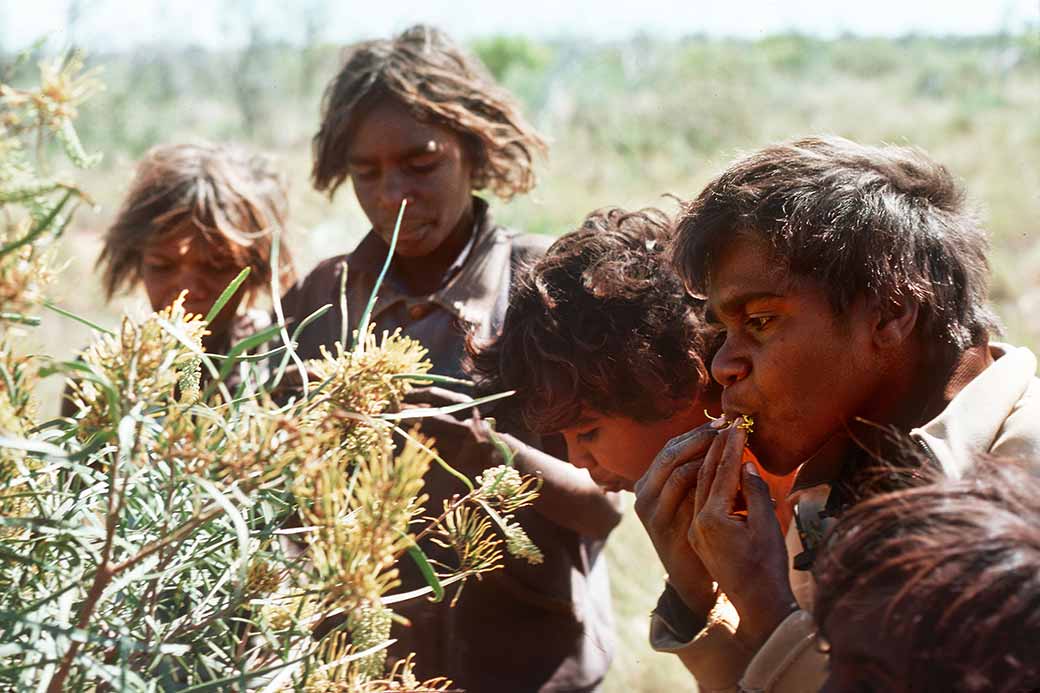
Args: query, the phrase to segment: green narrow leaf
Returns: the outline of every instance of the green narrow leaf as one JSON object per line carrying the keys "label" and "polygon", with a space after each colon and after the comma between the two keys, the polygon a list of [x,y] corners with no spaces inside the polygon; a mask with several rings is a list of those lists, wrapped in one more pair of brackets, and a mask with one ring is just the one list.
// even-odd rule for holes
{"label": "green narrow leaf", "polygon": [[486,419],[488,426],[488,434],[496,448],[503,457],[505,466],[514,467],[516,452],[505,443],[494,429],[495,419]]}
{"label": "green narrow leaf", "polygon": [[62,316],[76,321],[94,330],[110,336],[116,335],[114,331],[104,327],[83,317],[61,308],[48,301],[46,299],[43,303],[44,307]]}
{"label": "green narrow leaf", "polygon": [[33,326],[38,326],[42,323],[40,317],[25,315],[20,313],[0,312],[0,320]]}
{"label": "green narrow leaf", "polygon": [[[445,594],[444,588],[425,554],[419,546],[412,540],[407,551],[419,569],[427,583],[433,592],[433,598],[430,600],[435,603],[442,601]],[[399,533],[403,536],[408,537],[404,532]]]}
{"label": "green narrow leaf", "polygon": [[240,354],[263,344],[277,336],[280,330],[279,325],[272,325],[240,341],[233,345],[226,355],[211,355],[211,357],[232,359],[236,357]]}
{"label": "green narrow leaf", "polygon": [[474,387],[475,383],[473,381],[446,376],[433,374],[395,374],[391,376],[391,380],[407,380],[414,381],[418,383],[428,383],[451,384],[469,387]]}
{"label": "green narrow leaf", "polygon": [[44,571],[49,570],[51,567],[31,557],[21,555],[20,553],[11,551],[0,544],[0,562],[13,562],[28,566],[31,566]]}
{"label": "green narrow leaf", "polygon": [[[301,372],[303,391],[304,396],[308,394],[309,386],[306,376],[304,364],[294,348],[294,337],[290,337],[287,330],[284,313],[281,303],[281,290],[279,282],[280,272],[279,256],[280,252],[280,233],[275,233],[272,238],[270,254],[271,272],[271,293],[274,310],[282,339],[287,348],[274,377],[268,389],[273,391],[281,381],[290,358]],[[298,334],[298,329],[294,334]]]}
{"label": "green narrow leaf", "polygon": [[403,199],[401,204],[392,235],[387,257],[374,285],[368,302],[359,322],[357,336],[358,342],[354,345],[356,349],[361,343],[367,333],[369,320],[378,296],[379,290],[391,263],[395,251],[401,224],[407,204],[407,199]]}
{"label": "green narrow leaf", "polygon": [[399,426],[393,425],[395,432],[410,440],[426,453],[432,456],[433,460],[446,472],[458,479],[471,492],[476,489],[470,479],[447,463],[434,449],[426,445]]}
{"label": "green narrow leaf", "polygon": [[[227,684],[236,683],[240,680],[241,674],[237,672],[235,675],[218,679],[207,681],[187,687],[181,689],[183,693],[198,693],[211,690],[224,691],[228,690]],[[251,678],[256,678],[292,667],[290,673],[296,669],[299,664],[307,661],[312,657],[312,653],[308,653],[298,658],[247,672],[246,675]],[[282,687],[269,685],[264,691],[284,690]],[[365,655],[368,651],[357,654]],[[376,651],[381,648],[376,647]]]}
{"label": "green narrow leaf", "polygon": [[13,251],[27,244],[31,243],[51,226],[64,207],[75,193],[70,189],[52,210],[44,217],[38,221],[35,225],[25,236],[10,243],[0,248],[0,257],[4,256]]}
{"label": "green narrow leaf", "polygon": [[[432,592],[432,588],[428,587],[424,587],[406,592],[383,596],[380,601],[385,606],[405,602]],[[465,579],[469,576],[469,572],[456,574],[441,581],[441,585],[445,587]]]}
{"label": "green narrow leaf", "polygon": [[0,448],[7,448],[21,450],[30,453],[44,455],[50,457],[62,459],[68,457],[68,453],[56,446],[42,441],[0,436]]}
{"label": "green narrow leaf", "polygon": [[510,527],[507,521],[485,501],[478,498],[477,502],[488,515],[499,527],[504,534],[508,534]]}
{"label": "green narrow leaf", "polygon": [[295,343],[295,342],[299,336],[306,327],[329,311],[332,307],[332,304],[324,304],[302,320],[298,326],[294,330],[291,336],[291,342]]}
{"label": "green narrow leaf", "polygon": [[246,267],[235,277],[219,296],[204,318],[205,322],[210,323],[219,313],[231,298],[234,295],[251,272],[251,268]]}
{"label": "green narrow leaf", "polygon": [[410,408],[395,412],[380,414],[373,417],[388,420],[419,419],[440,414],[448,414],[479,406],[489,402],[499,400],[513,395],[517,391],[511,390],[504,392],[490,395],[465,402],[433,408]]}
{"label": "green narrow leaf", "polygon": [[201,477],[194,477],[194,481],[205,490],[224,511],[232,522],[237,535],[239,555],[238,564],[238,575],[239,581],[235,591],[240,591],[245,588],[247,582],[249,547],[249,529],[241,513],[229,499],[210,481]]}
{"label": "green narrow leaf", "polygon": [[[279,367],[268,389],[275,389],[280,382],[288,365],[290,357],[295,360],[302,373],[304,369],[302,359],[301,361],[293,348],[287,348],[286,353],[280,362]],[[309,324],[323,315],[332,308],[332,304],[325,304],[306,317],[294,330],[289,339],[289,344],[295,344],[298,337]],[[283,330],[283,340],[286,333]],[[309,388],[305,388],[305,392]]]}
{"label": "green narrow leaf", "polygon": [[209,357],[219,361],[224,361],[232,359],[237,363],[249,363],[262,361],[282,353],[287,349],[284,345],[277,348],[255,354],[239,355],[234,357],[212,353],[208,354]]}

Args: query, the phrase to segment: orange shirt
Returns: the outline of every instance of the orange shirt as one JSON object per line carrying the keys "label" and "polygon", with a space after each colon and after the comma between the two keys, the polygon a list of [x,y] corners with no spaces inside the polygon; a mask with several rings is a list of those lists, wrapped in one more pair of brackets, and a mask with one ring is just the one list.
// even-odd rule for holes
{"label": "orange shirt", "polygon": [[[782,533],[786,534],[793,515],[793,510],[788,495],[792,487],[795,475],[791,474],[780,476],[773,474],[764,469],[757,459],[749,449],[745,448],[743,452],[743,461],[753,463],[761,476],[766,482],[770,491],[770,496],[775,502],[775,513],[781,528]],[[743,512],[747,513],[745,508]]]}

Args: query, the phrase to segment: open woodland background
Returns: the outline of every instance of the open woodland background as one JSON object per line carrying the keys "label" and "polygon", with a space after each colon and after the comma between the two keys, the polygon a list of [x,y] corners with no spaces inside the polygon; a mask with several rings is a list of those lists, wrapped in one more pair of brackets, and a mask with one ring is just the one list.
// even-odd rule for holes
{"label": "open woodland background", "polygon": [[[661,195],[691,197],[735,155],[779,139],[815,133],[835,133],[868,143],[918,144],[956,172],[978,205],[992,236],[993,298],[1009,341],[1040,349],[1040,35],[1033,29],[1025,34],[967,38],[819,39],[798,35],[777,35],[753,41],[695,37],[664,41],[644,36],[613,44],[570,40],[538,42],[512,37],[485,38],[470,44],[497,77],[522,99],[529,117],[551,138],[551,151],[535,193],[508,204],[494,203],[497,219],[533,232],[558,235],[574,228],[588,211],[603,206],[675,205]],[[104,151],[106,161],[81,182],[99,206],[79,211],[62,248],[69,265],[57,285],[55,303],[109,326],[124,308],[144,305],[143,295],[118,299],[107,308],[93,269],[100,236],[116,212],[138,156],[156,143],[198,139],[236,141],[277,155],[291,182],[292,243],[301,275],[321,258],[349,250],[368,228],[348,188],[331,202],[309,189],[310,138],[316,129],[322,90],[339,65],[339,47],[307,40],[303,49],[268,39],[260,26],[252,26],[248,46],[230,53],[156,45],[117,55],[92,54],[89,62],[102,67],[106,91],[85,106],[78,126],[88,151]],[[646,644],[647,615],[655,601],[663,574],[637,520],[631,515],[614,535],[608,548],[617,610],[618,654],[607,685],[608,692],[681,690],[692,687],[677,659],[652,653]],[[41,328],[26,333],[25,348],[65,358],[87,342],[86,328],[48,313]],[[13,74],[14,83],[35,78],[34,59]],[[54,381],[44,411],[55,412],[60,383]],[[0,68],[14,60],[0,51]]]}

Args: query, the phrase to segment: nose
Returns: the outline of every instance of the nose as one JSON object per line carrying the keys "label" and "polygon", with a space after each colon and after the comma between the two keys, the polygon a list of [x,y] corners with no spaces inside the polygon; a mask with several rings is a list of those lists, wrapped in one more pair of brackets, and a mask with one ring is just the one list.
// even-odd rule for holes
{"label": "nose", "polygon": [[387,171],[380,180],[379,197],[379,202],[384,211],[395,214],[400,208],[402,201],[410,196],[407,180],[403,172],[391,169]]}
{"label": "nose", "polygon": [[181,272],[177,289],[177,294],[182,290],[188,290],[187,303],[197,306],[205,305],[207,309],[215,301],[216,293],[213,286],[214,282],[206,272],[201,270],[191,271],[191,269]]}
{"label": "nose", "polygon": [[744,379],[749,375],[751,368],[750,362],[746,355],[742,353],[739,347],[731,337],[727,337],[723,344],[717,352],[711,363],[712,377],[724,387],[728,387]]}

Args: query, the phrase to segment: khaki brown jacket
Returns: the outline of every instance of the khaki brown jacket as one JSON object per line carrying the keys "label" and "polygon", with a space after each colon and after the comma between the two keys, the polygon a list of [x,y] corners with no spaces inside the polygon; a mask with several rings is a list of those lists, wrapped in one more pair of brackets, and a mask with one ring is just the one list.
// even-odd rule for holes
{"label": "khaki brown jacket", "polygon": [[[654,650],[676,653],[695,677],[700,691],[745,691],[779,693],[799,693],[819,690],[827,675],[826,655],[817,650],[816,629],[811,613],[814,586],[810,572],[794,569],[795,558],[807,548],[794,524],[785,537],[791,564],[789,571],[792,587],[800,608],[786,618],[757,652],[748,651],[734,636],[739,618],[723,594],[708,616],[692,614],[668,586],[651,618],[650,639]],[[991,343],[992,363],[963,388],[937,417],[909,434],[929,453],[944,473],[954,478],[962,476],[981,454],[1040,461],[1040,380],[1036,378],[1037,359],[1029,349]],[[810,487],[795,481],[796,512],[800,518],[804,507],[822,507],[830,490],[825,482]]]}

